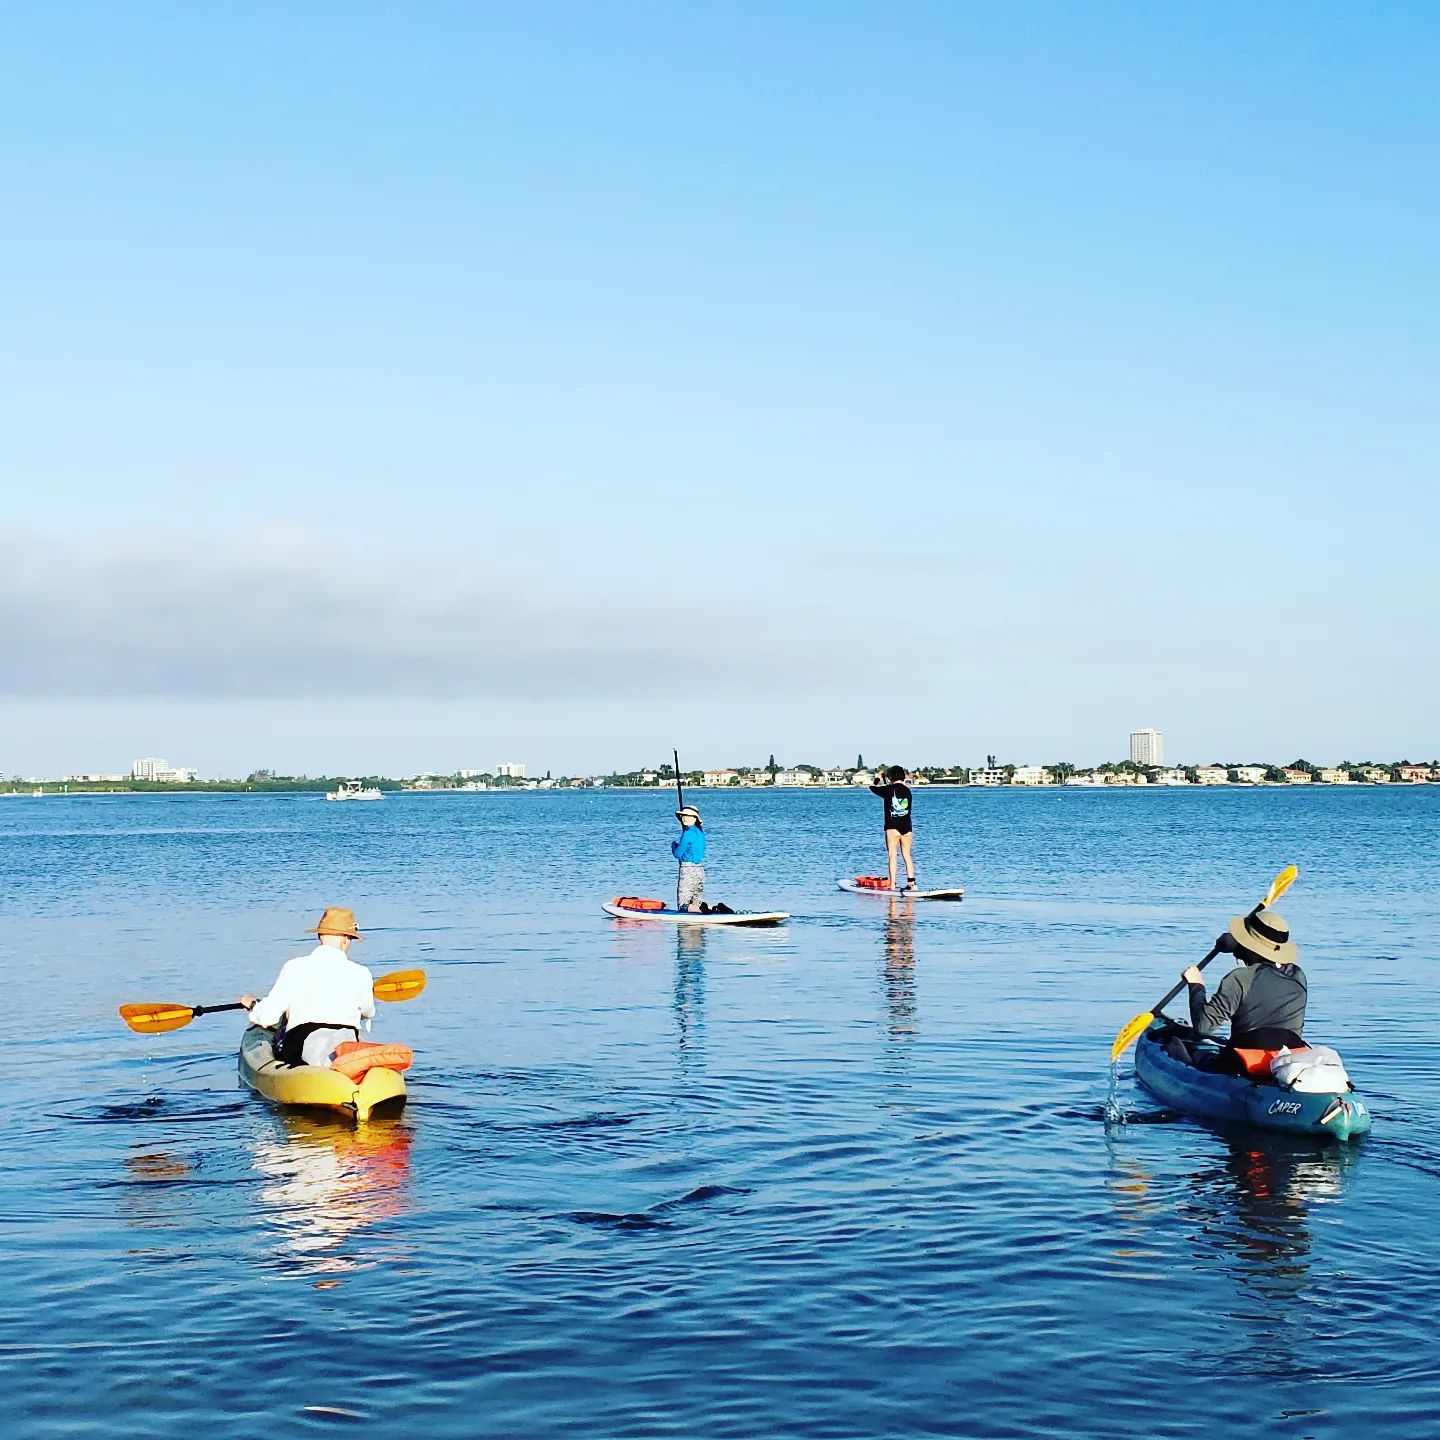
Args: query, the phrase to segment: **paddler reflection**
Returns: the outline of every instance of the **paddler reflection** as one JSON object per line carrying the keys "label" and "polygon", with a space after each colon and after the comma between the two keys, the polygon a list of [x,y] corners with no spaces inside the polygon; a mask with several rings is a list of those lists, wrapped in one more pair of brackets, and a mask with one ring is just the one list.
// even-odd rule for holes
{"label": "paddler reflection", "polygon": [[709,935],[708,928],[702,925],[680,923],[676,930],[674,985],[672,1007],[675,1020],[677,1053],[682,1070],[687,1069],[703,1055],[705,1014],[705,955]]}
{"label": "paddler reflection", "polygon": [[365,1228],[406,1213],[411,1207],[409,1154],[413,1133],[402,1120],[373,1120],[353,1127],[292,1112],[280,1112],[260,1135],[255,1146],[254,1165],[264,1178],[259,1194],[262,1216],[278,1233],[276,1252],[286,1264],[320,1276],[336,1276],[378,1256],[361,1256],[346,1248],[346,1241]]}
{"label": "paddler reflection", "polygon": [[886,1006],[888,1036],[895,1040],[907,1040],[917,1033],[914,934],[915,903],[909,898],[891,897],[883,937],[883,962],[882,981]]}

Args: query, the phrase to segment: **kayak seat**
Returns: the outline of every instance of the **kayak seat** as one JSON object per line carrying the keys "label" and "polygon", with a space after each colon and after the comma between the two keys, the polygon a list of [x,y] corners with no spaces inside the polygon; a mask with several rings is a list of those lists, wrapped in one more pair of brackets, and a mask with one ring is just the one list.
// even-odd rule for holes
{"label": "kayak seat", "polygon": [[410,1068],[414,1058],[412,1049],[402,1044],[358,1041],[340,1043],[330,1067],[357,1082],[371,1069],[382,1068],[399,1072]]}

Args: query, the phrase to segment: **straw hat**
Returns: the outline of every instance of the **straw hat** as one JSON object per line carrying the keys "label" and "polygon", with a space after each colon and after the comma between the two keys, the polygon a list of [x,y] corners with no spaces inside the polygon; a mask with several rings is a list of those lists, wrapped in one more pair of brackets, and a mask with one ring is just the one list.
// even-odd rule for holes
{"label": "straw hat", "polygon": [[354,941],[361,941],[363,937],[358,930],[354,912],[350,908],[333,906],[326,908],[317,926],[311,928],[309,932],[321,936],[329,935],[346,937]]}
{"label": "straw hat", "polygon": [[687,805],[675,812],[676,818],[682,820],[687,816],[692,817],[698,823],[702,820],[698,809],[692,805]]}
{"label": "straw hat", "polygon": [[1291,940],[1288,924],[1280,913],[1267,909],[1231,919],[1227,931],[1242,949],[1259,959],[1277,965],[1290,964],[1298,962],[1298,946]]}

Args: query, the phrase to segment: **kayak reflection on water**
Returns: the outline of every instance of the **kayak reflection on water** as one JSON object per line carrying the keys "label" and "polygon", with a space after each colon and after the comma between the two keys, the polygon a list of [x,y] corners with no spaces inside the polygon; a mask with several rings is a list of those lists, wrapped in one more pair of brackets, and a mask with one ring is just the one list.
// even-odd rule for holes
{"label": "kayak reflection on water", "polygon": [[[360,1267],[363,1258],[344,1250],[345,1242],[365,1228],[405,1214],[411,1209],[410,1176],[411,1129],[403,1122],[374,1120],[354,1126],[287,1111],[274,1115],[274,1127],[261,1135],[254,1151],[254,1166],[266,1180],[259,1192],[262,1217],[279,1232],[277,1252],[289,1268],[295,1266],[318,1275],[332,1276]],[[373,1263],[383,1257],[374,1254],[363,1257],[364,1263]]]}
{"label": "kayak reflection on water", "polygon": [[1344,1190],[1350,1168],[1361,1154],[1356,1148],[1271,1137],[1236,1137],[1229,1142],[1222,1166],[1200,1171],[1191,1177],[1188,1211],[1200,1219],[1191,1236],[1197,1251],[1209,1250],[1239,1266],[1232,1266],[1241,1282],[1268,1300],[1293,1300],[1304,1293],[1309,1277],[1309,1261],[1313,1240],[1309,1219],[1311,1206],[1336,1199]]}
{"label": "kayak reflection on water", "polygon": [[1200,1261],[1209,1256],[1223,1259],[1225,1270],[1268,1299],[1294,1299],[1305,1287],[1313,1238],[1309,1224],[1311,1207],[1339,1199],[1362,1152],[1358,1148],[1280,1136],[1216,1136],[1224,1155],[1183,1177],[1184,1196],[1177,1207],[1173,1181],[1156,1175],[1154,1165],[1111,1144],[1112,1173],[1106,1184],[1120,1217],[1133,1229],[1137,1245],[1153,1246],[1157,1238],[1152,1231],[1177,1214],[1185,1224],[1185,1245]]}

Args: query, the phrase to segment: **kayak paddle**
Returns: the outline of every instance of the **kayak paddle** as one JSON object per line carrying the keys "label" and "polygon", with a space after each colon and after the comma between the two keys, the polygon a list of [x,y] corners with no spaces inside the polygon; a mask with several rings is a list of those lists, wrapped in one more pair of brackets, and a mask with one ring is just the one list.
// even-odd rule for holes
{"label": "kayak paddle", "polygon": [[677,809],[684,810],[684,805],[683,790],[681,781],[678,757],[678,749],[673,750],[677,797]]}
{"label": "kayak paddle", "polygon": [[[131,1030],[143,1034],[158,1034],[180,1029],[201,1015],[244,1009],[238,1002],[224,1004],[188,1006],[176,1003],[139,1003],[120,1005],[119,1014]],[[417,995],[426,987],[426,977],[423,970],[415,969],[391,973],[375,981],[373,989],[376,998],[392,1002],[404,1001]]]}
{"label": "kayak paddle", "polygon": [[[1186,982],[1182,979],[1149,1011],[1137,1015],[1119,1032],[1112,1046],[1111,1059],[1113,1064],[1150,1025],[1159,1011],[1186,988]],[[1263,900],[1251,911],[1252,915],[1273,905],[1290,887],[1298,876],[1298,867],[1290,865],[1280,872],[1271,883]],[[1202,969],[1221,952],[1217,943],[1195,968]]]}

